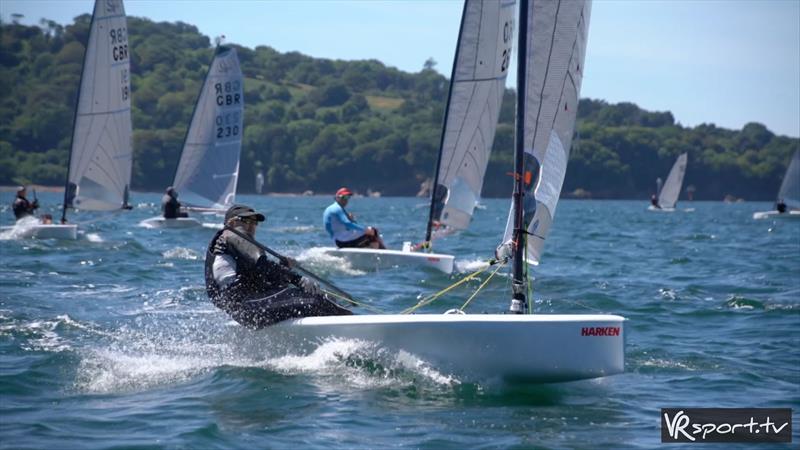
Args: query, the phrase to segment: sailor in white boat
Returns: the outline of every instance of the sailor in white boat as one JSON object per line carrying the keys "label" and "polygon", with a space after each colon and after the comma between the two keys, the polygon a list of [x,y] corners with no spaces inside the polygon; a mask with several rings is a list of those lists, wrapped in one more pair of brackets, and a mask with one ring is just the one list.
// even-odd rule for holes
{"label": "sailor in white boat", "polygon": [[657,196],[654,194],[652,195],[651,196],[651,202],[652,206],[656,208],[661,209],[660,205],[659,205]]}
{"label": "sailor in white boat", "polygon": [[780,199],[776,204],[776,210],[781,214],[786,212],[786,210],[787,206],[783,200],[784,199]]}
{"label": "sailor in white boat", "polygon": [[162,207],[163,217],[166,219],[173,219],[183,217],[188,217],[188,213],[180,210],[182,204],[177,200],[178,196],[177,191],[171,186],[166,189],[165,195],[162,198]]}
{"label": "sailor in white boat", "polygon": [[241,236],[232,230],[254,239],[257,225],[265,220],[265,216],[244,205],[233,205],[225,214],[225,228],[216,233],[208,247],[205,264],[205,277],[207,293],[213,304],[226,312],[239,323],[250,328],[258,329],[287,319],[314,316],[351,315],[350,311],[335,304],[321,290],[318,284],[308,277],[299,275],[292,270],[292,260],[288,259],[286,264],[274,262],[268,258],[265,252],[252,241]]}
{"label": "sailor in white boat", "polygon": [[29,216],[33,216],[35,210],[39,207],[37,198],[31,203],[26,197],[27,189],[23,186],[19,186],[17,190],[15,199],[12,205],[12,209],[16,220]]}
{"label": "sailor in white boat", "polygon": [[341,248],[346,247],[384,249],[386,248],[382,239],[377,229],[373,227],[366,227],[357,223],[354,216],[346,211],[345,208],[353,194],[348,188],[342,187],[336,192],[333,203],[326,208],[323,214],[323,222],[325,230],[334,241],[337,247]]}

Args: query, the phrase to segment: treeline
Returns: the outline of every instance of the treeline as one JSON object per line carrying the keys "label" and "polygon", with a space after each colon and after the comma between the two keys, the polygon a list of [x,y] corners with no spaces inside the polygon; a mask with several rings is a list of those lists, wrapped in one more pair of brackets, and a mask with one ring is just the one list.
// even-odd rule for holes
{"label": "treeline", "polygon": [[[252,193],[256,173],[264,171],[266,192],[332,191],[344,184],[363,192],[369,189],[388,195],[414,195],[425,180],[433,175],[449,81],[435,70],[435,61],[427,60],[419,73],[406,73],[375,60],[347,61],[313,58],[296,52],[282,53],[264,45],[252,49],[236,46],[245,76],[245,129],[238,191]],[[679,125],[670,112],[647,112],[630,103],[610,104],[603,101],[582,99],[579,106],[579,119],[563,193],[598,198],[644,198],[653,191],[656,177],[664,178],[676,157],[684,151],[690,154],[685,186],[691,186],[697,199],[720,199],[727,194],[752,200],[774,198],[791,155],[800,144],[798,139],[775,135],[759,123],[750,123],[741,130],[727,130],[707,124],[691,128]],[[0,22],[0,134],[0,184],[34,183],[52,185],[64,184],[74,110],[90,16],[82,15],[67,27],[43,19],[38,27]],[[198,91],[212,54],[211,41],[193,26],[182,23],[159,23],[129,16],[128,25],[132,74],[134,139],[133,189],[160,191],[171,182]],[[514,91],[507,90],[484,188],[484,196],[508,196],[513,143]]]}

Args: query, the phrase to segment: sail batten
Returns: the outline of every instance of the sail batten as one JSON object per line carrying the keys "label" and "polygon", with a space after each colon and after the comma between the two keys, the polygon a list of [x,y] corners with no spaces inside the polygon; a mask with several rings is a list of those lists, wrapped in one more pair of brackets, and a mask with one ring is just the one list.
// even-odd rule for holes
{"label": "sail batten", "polygon": [[465,229],[470,223],[475,206],[479,199],[499,117],[513,44],[514,16],[516,9],[516,1],[499,2],[494,0],[466,0],[457,46],[444,122],[436,173],[433,180],[431,209],[426,240],[430,239],[432,223],[443,226],[450,231]]}
{"label": "sail batten", "polygon": [[105,0],[95,2],[85,54],[74,122],[64,203],[64,219],[67,206],[91,210],[113,210],[126,206],[132,172],[132,128],[130,106],[130,69],[126,18],[122,0]]}
{"label": "sail batten", "polygon": [[225,209],[234,203],[239,171],[239,163],[243,130],[243,111],[244,105],[243,78],[235,48],[218,47],[201,89],[186,136],[173,183],[174,188],[179,192],[184,203],[193,206],[218,209]]}

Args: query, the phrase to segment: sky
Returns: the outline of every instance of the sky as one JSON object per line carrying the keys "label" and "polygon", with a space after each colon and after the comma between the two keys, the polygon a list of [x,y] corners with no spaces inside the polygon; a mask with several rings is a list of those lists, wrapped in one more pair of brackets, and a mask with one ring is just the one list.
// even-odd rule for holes
{"label": "sky", "polygon": [[[800,137],[800,0],[594,0],[581,97],[617,102],[632,102],[649,111],[671,111],[678,122],[687,127],[709,122],[724,128],[741,129],[747,122],[760,122],[777,134]],[[311,56],[345,60],[374,59],[408,72],[418,72],[429,57],[437,62],[436,69],[449,78],[463,5],[462,0],[125,0],[128,16],[146,17],[154,21],[180,21],[197,26],[200,32],[210,37],[226,35],[226,41],[252,48],[264,44],[282,52],[297,51]],[[67,25],[77,15],[92,12],[93,0],[0,0],[0,17],[7,23],[14,12],[24,15],[20,23],[37,24],[42,17]],[[509,86],[516,81],[510,75]]]}

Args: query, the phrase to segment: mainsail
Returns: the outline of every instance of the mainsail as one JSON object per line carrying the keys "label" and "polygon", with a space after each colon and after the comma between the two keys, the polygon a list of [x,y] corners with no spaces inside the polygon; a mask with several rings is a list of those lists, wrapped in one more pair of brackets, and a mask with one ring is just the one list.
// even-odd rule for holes
{"label": "mainsail", "polygon": [[[550,1],[534,1],[527,17],[527,29],[521,29],[526,43],[524,58],[519,64],[524,67],[524,84],[517,90],[524,93],[523,113],[524,120],[520,124],[519,107],[517,133],[523,136],[522,169],[519,173],[524,197],[522,208],[527,245],[525,259],[528,263],[538,264],[541,258],[544,243],[553,219],[565,175],[575,123],[580,89],[583,73],[591,6],[590,0],[554,0]],[[514,230],[514,208],[513,203],[501,248],[511,247]]]}
{"label": "mainsail", "polygon": [[794,153],[794,154],[786,173],[784,176],[778,196],[778,201],[783,201],[789,209],[800,209],[800,149]]}
{"label": "mainsail", "polygon": [[499,117],[512,50],[516,0],[466,0],[463,12],[444,123],[436,172],[426,241],[430,240],[431,229],[434,222],[453,230],[465,229],[469,225],[475,205],[479,199]]}
{"label": "mainsail", "polygon": [[659,207],[668,209],[674,208],[677,202],[682,186],[687,164],[687,154],[683,152],[677,159],[672,167],[665,183],[659,195]]}
{"label": "mainsail", "polygon": [[219,45],[215,52],[215,56],[209,68],[194,110],[172,186],[179,192],[184,202],[192,206],[222,209],[226,208],[234,203],[239,171],[240,150],[243,133],[243,77],[235,49]]}
{"label": "mainsail", "polygon": [[73,129],[72,142],[64,203],[64,220],[67,207],[94,210],[112,210],[127,206],[132,165],[132,136],[129,50],[126,18],[122,0],[96,0],[85,54]]}

